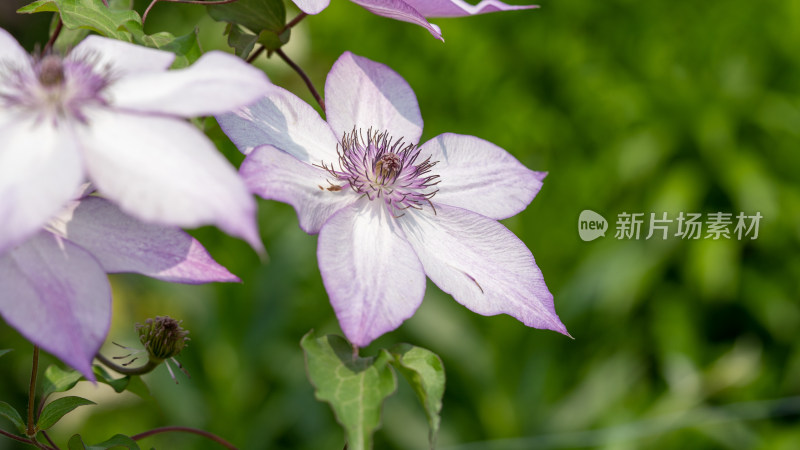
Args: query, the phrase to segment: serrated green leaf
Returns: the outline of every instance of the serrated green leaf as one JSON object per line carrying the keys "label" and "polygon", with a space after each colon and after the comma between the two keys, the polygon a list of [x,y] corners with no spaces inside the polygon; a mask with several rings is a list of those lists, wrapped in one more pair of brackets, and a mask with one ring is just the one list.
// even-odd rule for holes
{"label": "serrated green leaf", "polygon": [[302,338],[301,345],[305,352],[307,371],[311,382],[315,387],[316,398],[331,404],[338,422],[345,428],[348,450],[363,450],[371,448],[373,431],[380,426],[380,414],[384,399],[396,390],[396,379],[389,363],[393,357],[383,348],[376,357],[362,358],[353,354],[352,346],[342,337],[331,335],[317,338],[312,330]]}
{"label": "serrated green leaf", "polygon": [[68,442],[68,450],[105,450],[115,448],[126,448],[130,450],[140,450],[140,448],[136,442],[129,437],[121,434],[118,434],[107,440],[101,443],[89,446],[86,446],[80,435],[77,434],[72,436]]}
{"label": "serrated green leaf", "polygon": [[25,424],[20,414],[9,404],[5,402],[0,401],[0,415],[1,415],[9,419],[14,425],[20,433],[24,433],[26,428]]}
{"label": "serrated green leaf", "polygon": [[63,392],[73,388],[82,377],[80,373],[74,370],[65,370],[55,365],[50,365],[45,371],[43,377],[41,386],[41,395],[44,397],[56,392]]}
{"label": "serrated green leaf", "polygon": [[106,36],[125,41],[132,42],[133,38],[132,34],[142,29],[141,19],[137,12],[127,9],[113,9],[105,6],[101,0],[39,0],[17,10],[18,13],[58,12],[66,28],[71,29],[85,28]]}
{"label": "serrated green leaf", "polygon": [[282,0],[240,0],[233,3],[218,5],[212,5],[208,6],[209,15],[216,21],[221,21],[244,26],[254,34],[259,34],[265,30],[276,32],[283,30],[286,22],[286,13],[284,4]]}
{"label": "serrated green leaf", "polygon": [[13,350],[14,349],[3,349],[1,350],[0,351],[0,356],[2,356],[7,353]]}
{"label": "serrated green leaf", "polygon": [[130,381],[131,377],[127,376],[116,379],[111,376],[102,366],[98,365],[93,365],[93,373],[96,375],[97,381],[104,383],[108,385],[113,388],[115,392],[119,393],[124,391],[127,387]]}
{"label": "serrated green leaf", "polygon": [[439,356],[429,350],[408,344],[398,344],[391,348],[390,352],[394,357],[392,364],[410,384],[425,410],[430,429],[429,439],[431,448],[435,448],[435,443],[440,423],[440,414],[442,406],[442,400],[445,388],[445,374],[443,364]]}
{"label": "serrated green leaf", "polygon": [[80,406],[94,404],[96,403],[80,397],[72,396],[57,399],[45,406],[38,421],[37,426],[38,430],[46,430],[59,421],[63,416]]}

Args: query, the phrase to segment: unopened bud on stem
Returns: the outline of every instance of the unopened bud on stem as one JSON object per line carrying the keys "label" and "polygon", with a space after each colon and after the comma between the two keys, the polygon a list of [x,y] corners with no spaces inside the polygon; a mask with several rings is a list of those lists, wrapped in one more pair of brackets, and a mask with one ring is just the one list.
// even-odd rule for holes
{"label": "unopened bud on stem", "polygon": [[177,356],[186,345],[189,340],[187,336],[189,332],[180,326],[183,321],[177,321],[167,316],[158,316],[154,319],[147,319],[144,324],[136,324],[136,328],[141,342],[147,351],[151,362],[159,362]]}

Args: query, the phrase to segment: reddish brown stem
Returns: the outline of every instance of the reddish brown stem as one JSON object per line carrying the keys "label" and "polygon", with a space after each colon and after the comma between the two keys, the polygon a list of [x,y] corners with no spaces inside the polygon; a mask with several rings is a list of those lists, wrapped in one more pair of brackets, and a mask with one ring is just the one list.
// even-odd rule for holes
{"label": "reddish brown stem", "polygon": [[266,50],[266,47],[262,46],[246,60],[247,63],[251,63]]}
{"label": "reddish brown stem", "polygon": [[33,444],[32,440],[20,437],[5,431],[5,430],[0,429],[0,435],[2,435],[14,440],[25,443],[29,444]]}
{"label": "reddish brown stem", "polygon": [[188,427],[172,426],[164,427],[153,429],[130,437],[132,440],[137,441],[156,434],[170,432],[185,432],[199,435],[216,442],[225,447],[231,450],[238,450],[235,446],[222,438],[212,433],[206,431]]}
{"label": "reddish brown stem", "polygon": [[55,29],[52,35],[49,39],[44,48],[42,52],[43,55],[47,54],[50,51],[63,28],[63,22],[59,16],[59,19]]}
{"label": "reddish brown stem", "polygon": [[282,59],[294,70],[300,75],[303,80],[313,96],[322,109],[324,114],[326,110],[324,101],[305,72],[284,53],[280,48],[274,51]]}

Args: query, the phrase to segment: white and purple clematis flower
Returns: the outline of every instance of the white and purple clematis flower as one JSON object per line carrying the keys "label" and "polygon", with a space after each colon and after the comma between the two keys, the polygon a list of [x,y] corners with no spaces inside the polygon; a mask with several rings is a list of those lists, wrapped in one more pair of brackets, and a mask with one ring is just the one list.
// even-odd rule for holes
{"label": "white and purple clematis flower", "polygon": [[90,196],[69,203],[44,229],[0,256],[0,313],[5,321],[29,340],[62,360],[90,379],[94,379],[91,368],[91,362],[105,339],[111,321],[111,291],[106,273],[131,272],[170,282],[193,284],[212,282],[235,282],[239,279],[214,261],[198,241],[178,228],[144,223],[122,212],[117,206],[102,198]]}
{"label": "white and purple clematis flower", "polygon": [[88,37],[64,57],[54,54],[31,58],[7,31],[0,29],[0,218],[0,254],[38,232],[50,218],[60,210],[86,178],[121,209],[144,221],[187,227],[214,224],[230,234],[244,238],[259,250],[261,245],[255,220],[255,204],[235,170],[202,132],[183,118],[224,112],[249,103],[264,95],[269,85],[265,75],[234,56],[219,52],[208,52],[189,68],[167,72],[176,55],[97,36]]}
{"label": "white and purple clematis flower", "polygon": [[423,124],[415,94],[403,78],[385,65],[345,52],[334,65],[325,84],[327,123],[307,103],[277,86],[260,102],[217,117],[224,131],[247,157],[239,170],[249,188],[259,196],[292,204],[298,214],[300,225],[309,234],[319,233],[318,258],[323,280],[344,333],[355,345],[364,346],[412,316],[423,300],[426,275],[442,289],[471,310],[484,315],[509,314],[529,326],[568,333],[554,310],[553,299],[529,249],[511,232],[497,221],[522,212],[540,189],[545,173],[530,171],[505,150],[473,136],[443,134],[418,147]]}
{"label": "white and purple clematis flower", "polygon": [[[502,11],[538,8],[538,5],[508,5],[498,0],[483,0],[475,6],[462,0],[349,0],[377,15],[419,25],[425,28],[437,39],[444,40],[438,27],[428,22],[425,18],[451,18]],[[308,14],[316,14],[327,8],[331,0],[293,0],[296,5],[304,12]]]}

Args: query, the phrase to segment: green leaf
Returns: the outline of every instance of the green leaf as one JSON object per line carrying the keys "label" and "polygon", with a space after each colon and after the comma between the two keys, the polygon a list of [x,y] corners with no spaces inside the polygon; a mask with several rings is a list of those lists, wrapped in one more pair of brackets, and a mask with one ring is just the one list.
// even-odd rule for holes
{"label": "green leaf", "polygon": [[259,36],[246,32],[239,26],[235,24],[229,24],[226,28],[227,41],[229,46],[234,49],[234,53],[241,58],[245,59],[249,56],[258,40]]}
{"label": "green leaf", "polygon": [[120,393],[124,391],[127,387],[130,381],[131,377],[127,376],[116,379],[111,376],[102,366],[98,365],[93,365],[93,372],[96,376],[98,381],[107,384],[113,388],[115,392]]}
{"label": "green leaf", "polygon": [[15,425],[19,432],[24,434],[26,427],[24,422],[20,414],[9,404],[5,402],[0,401],[0,415],[1,415],[7,418]]}
{"label": "green leaf", "polygon": [[198,42],[197,29],[185,35],[177,37],[167,32],[160,32],[150,35],[135,35],[135,41],[149,47],[169,51],[176,54],[176,58],[171,67],[175,69],[183,68],[188,66],[201,57],[202,53]]}
{"label": "green leaf", "polygon": [[13,350],[14,349],[1,349],[0,352],[0,356],[2,356],[7,353]]}
{"label": "green leaf", "polygon": [[80,435],[74,434],[68,442],[68,450],[105,450],[115,448],[126,448],[130,450],[140,450],[140,448],[136,442],[129,437],[121,434],[118,434],[107,440],[101,443],[90,446],[85,445]]}
{"label": "green leaf", "polygon": [[45,371],[43,376],[41,392],[42,398],[56,392],[63,392],[72,389],[82,377],[80,373],[74,370],[65,370],[55,365],[50,365]]}
{"label": "green leaf", "polygon": [[72,396],[57,399],[45,406],[38,421],[37,426],[38,430],[46,430],[52,426],[65,415],[80,406],[94,404],[96,403],[80,397]]}
{"label": "green leaf", "polygon": [[18,13],[58,12],[66,28],[71,29],[76,29],[80,28],[92,30],[102,35],[125,41],[132,42],[132,33],[142,29],[141,19],[137,12],[127,9],[113,9],[105,6],[101,0],[38,0],[30,4],[18,9]]}
{"label": "green leaf", "polygon": [[281,47],[287,43],[291,34],[291,29],[287,29],[279,34],[277,32],[269,30],[265,30],[260,33],[258,37],[258,43],[264,46],[269,51],[275,50]]}
{"label": "green leaf", "polygon": [[285,25],[286,13],[283,0],[240,0],[233,3],[218,5],[212,5],[208,6],[209,15],[215,20],[241,25],[245,27],[255,34],[259,34],[263,31],[267,30],[276,34],[282,30]]}
{"label": "green leaf", "polygon": [[308,375],[316,390],[315,394],[317,399],[329,403],[333,409],[338,422],[345,428],[348,450],[363,450],[371,448],[372,433],[380,424],[380,414],[383,401],[396,390],[395,375],[389,364],[392,356],[382,348],[376,357],[362,358],[354,355],[352,346],[342,337],[332,335],[316,338],[312,329],[301,341],[305,354]]}
{"label": "green leaf", "polygon": [[130,381],[127,387],[128,392],[134,393],[144,400],[154,401],[149,389],[140,376],[131,377]]}
{"label": "green leaf", "polygon": [[429,439],[431,448],[435,448],[435,443],[440,423],[440,413],[442,406],[442,400],[445,388],[445,373],[442,361],[439,356],[429,350],[408,344],[398,344],[391,348],[390,352],[394,357],[392,364],[411,385],[425,410],[430,429]]}

